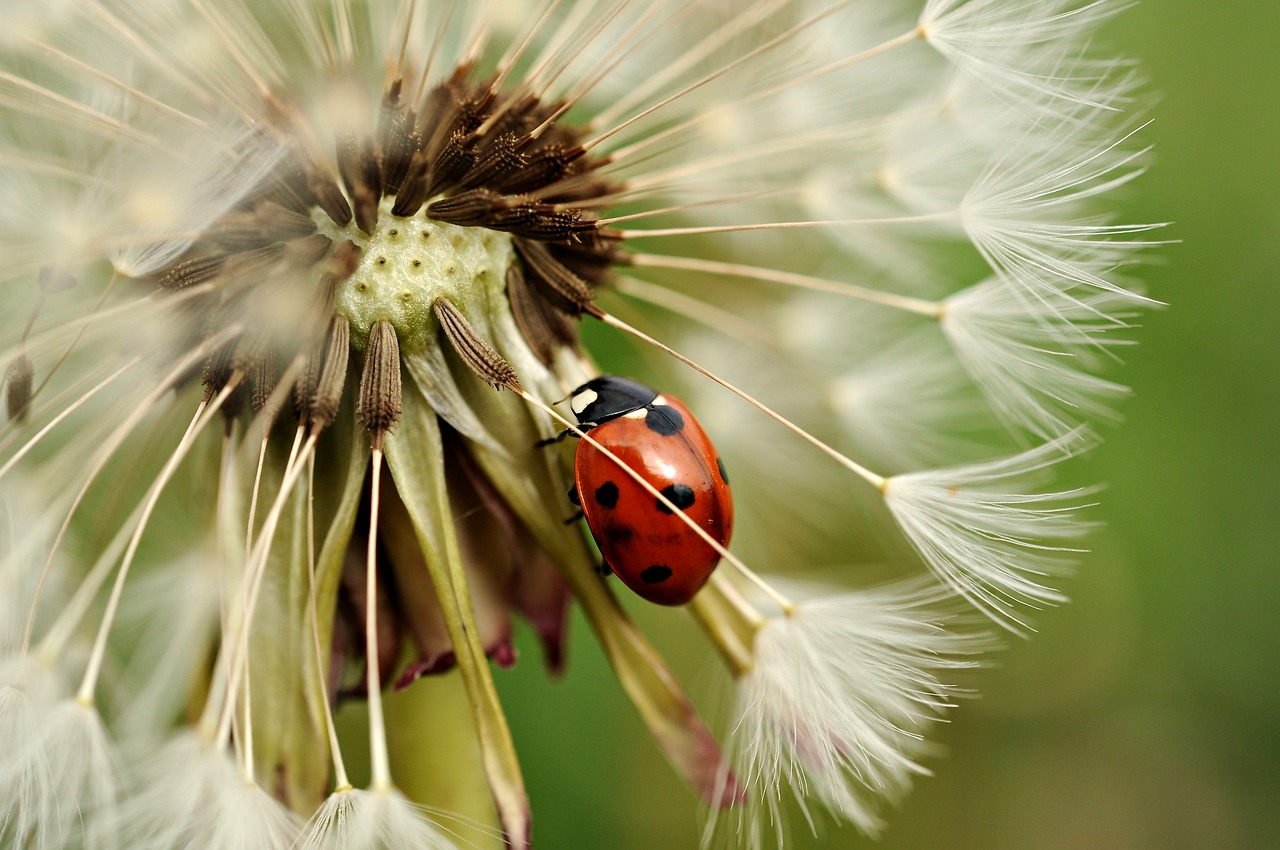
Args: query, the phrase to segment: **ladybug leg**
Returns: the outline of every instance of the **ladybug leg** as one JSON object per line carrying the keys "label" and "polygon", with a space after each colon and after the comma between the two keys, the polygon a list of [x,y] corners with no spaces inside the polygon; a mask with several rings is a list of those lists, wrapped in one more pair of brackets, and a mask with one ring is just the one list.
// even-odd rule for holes
{"label": "ladybug leg", "polygon": [[[555,437],[543,439],[536,442],[535,447],[539,448],[558,443],[571,436],[578,436],[577,432],[571,429],[565,429],[557,434]],[[588,431],[597,426],[600,423],[581,423],[578,430],[583,432]]]}
{"label": "ladybug leg", "polygon": [[[567,495],[570,502],[575,505],[580,506],[581,504],[577,491],[576,486],[572,486],[567,490]],[[579,509],[572,515],[564,520],[564,525],[571,525],[583,519],[584,515],[583,511]]]}
{"label": "ladybug leg", "polygon": [[612,575],[614,575],[614,571],[606,561],[602,561],[595,569],[598,574],[607,578]]}
{"label": "ladybug leg", "polygon": [[575,433],[567,429],[560,432],[554,437],[542,439],[538,441],[534,444],[535,448],[540,448],[559,443]]}

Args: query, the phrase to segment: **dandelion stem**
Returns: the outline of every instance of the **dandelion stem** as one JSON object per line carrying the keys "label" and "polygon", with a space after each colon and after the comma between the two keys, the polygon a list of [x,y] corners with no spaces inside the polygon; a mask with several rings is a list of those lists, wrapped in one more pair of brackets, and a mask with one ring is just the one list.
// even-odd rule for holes
{"label": "dandelion stem", "polygon": [[133,413],[121,423],[102,445],[92,463],[89,473],[67,512],[42,571],[42,575],[48,572],[75,513],[91,486],[107,463],[160,397],[166,392],[175,379],[219,345],[238,331],[229,328],[228,331],[211,338],[206,344],[188,353],[164,379],[159,382],[137,406]]}
{"label": "dandelion stem", "polygon": [[[236,491],[238,480],[235,453],[238,428],[234,426],[224,431],[218,495],[216,504],[215,529],[215,564],[230,564],[231,560],[228,551],[228,536],[225,532],[229,527],[234,508],[231,497]],[[202,712],[196,727],[201,739],[212,746],[215,739],[219,706],[225,690],[226,680],[225,670],[231,649],[225,641],[220,641],[209,678],[209,686]],[[223,635],[228,632],[229,605],[225,593],[219,593],[219,626]],[[220,588],[225,577],[219,573]]]}
{"label": "dandelion stem", "polygon": [[717,49],[733,37],[752,25],[764,20],[788,4],[792,0],[776,0],[768,4],[752,4],[675,60],[666,64],[614,102],[600,111],[593,119],[593,126],[607,126],[635,107],[654,92],[675,80],[682,74],[708,58]]}
{"label": "dandelion stem", "polygon": [[594,223],[601,228],[625,221],[641,220],[690,210],[746,201],[780,197],[797,194],[797,190],[791,186],[786,188],[761,190],[716,198],[696,203],[690,203],[661,208],[650,209],[634,213],[599,219]]}
{"label": "dandelion stem", "polygon": [[269,435],[264,433],[259,452],[251,495],[245,534],[244,557],[247,565],[252,545],[252,539],[256,513],[260,492],[260,487],[268,446]]}
{"label": "dandelion stem", "polygon": [[[490,86],[493,91],[501,90],[510,74],[557,7],[560,5],[561,0],[551,0],[536,18],[523,39],[506,55],[498,62],[498,72]],[[477,137],[488,132],[505,113],[505,110],[498,109],[474,132]]]}
{"label": "dandelion stem", "polygon": [[135,357],[60,411],[55,417],[25,443],[0,469],[0,480],[4,477],[19,461],[53,429],[100,391],[108,386],[130,369],[141,362],[142,357]]}
{"label": "dandelion stem", "polygon": [[377,533],[383,453],[380,446],[372,448],[372,474],[369,527],[366,567],[366,600],[365,623],[367,690],[369,721],[371,772],[371,786],[374,791],[385,792],[393,789],[382,699],[382,687],[378,654],[379,648],[377,625]]}
{"label": "dandelion stem", "polygon": [[[917,28],[849,57],[754,93],[734,103],[738,107],[761,100],[795,86],[838,70],[880,55],[890,50],[922,38],[923,33]],[[610,160],[617,163],[631,158],[635,153],[698,125],[716,113],[710,110],[699,110],[696,116],[643,138],[611,153]],[[832,7],[825,15],[839,7]]]}
{"label": "dandelion stem", "polygon": [[243,718],[236,736],[241,752],[242,776],[247,783],[255,784],[254,763],[253,726],[251,688],[251,670],[246,661],[244,674],[242,699],[243,707]]}
{"label": "dandelion stem", "polygon": [[652,254],[636,254],[629,258],[631,266],[686,270],[710,274],[745,278],[831,293],[936,319],[942,316],[946,304],[876,290],[854,284],[787,272],[775,269],[689,257]]}
{"label": "dandelion stem", "polygon": [[29,42],[38,49],[69,66],[73,73],[82,73],[89,77],[98,79],[117,89],[132,101],[145,104],[171,117],[190,124],[196,130],[207,128],[208,123],[182,110],[165,103],[142,89],[127,82],[119,77],[41,41],[33,39]]}
{"label": "dandelion stem", "polygon": [[251,80],[264,97],[270,98],[271,87],[259,73],[258,64],[245,55],[240,45],[228,30],[226,22],[218,18],[207,6],[204,0],[189,0],[219,37],[228,54],[247,78]]}
{"label": "dandelion stem", "polygon": [[70,116],[83,125],[96,127],[107,138],[122,138],[158,148],[164,148],[164,142],[156,137],[143,133],[114,117],[12,73],[0,71],[0,81],[37,96],[31,105],[15,100],[9,102],[15,107],[46,118],[50,115]]}
{"label": "dandelion stem", "polygon": [[841,0],[819,13],[772,38],[751,50],[746,52],[707,75],[622,121],[582,145],[584,149],[590,151],[608,139],[673,102],[682,98],[723,76],[735,68],[776,47],[803,30],[816,24],[845,6],[851,5],[854,0]]}
{"label": "dandelion stem", "polygon": [[733,674],[739,678],[747,674],[754,665],[753,647],[755,634],[765,622],[765,618],[751,606],[723,576],[718,574],[713,574],[706,587],[690,601],[690,611],[720,652]]}
{"label": "dandelion stem", "polygon": [[612,286],[612,290],[626,296],[664,309],[683,317],[694,319],[709,328],[732,338],[753,343],[765,349],[777,350],[779,341],[775,335],[734,313],[670,288],[634,277],[618,277]]}
{"label": "dandelion stem", "polygon": [[299,425],[285,470],[280,489],[264,521],[262,530],[245,567],[245,584],[244,605],[235,628],[236,633],[231,645],[235,646],[235,653],[228,665],[230,679],[215,740],[219,745],[224,745],[230,733],[231,722],[239,692],[240,680],[248,665],[249,637],[253,615],[260,592],[276,528],[285,503],[315,446],[317,434],[310,435],[299,451],[299,444],[305,429]]}
{"label": "dandelion stem", "polygon": [[[640,19],[633,23],[625,35],[618,38],[609,61],[593,69],[590,74],[584,73],[582,82],[565,96],[561,105],[537,128],[530,133],[536,138],[575,105],[613,70],[638,50],[650,38],[660,31],[661,27],[652,28],[645,36],[636,38],[635,34],[641,32],[648,21],[661,8],[661,4],[650,4]],[[598,19],[592,29],[585,34],[584,41],[589,42],[602,32],[626,7],[627,3],[617,3],[608,15],[597,15]],[[666,26],[676,26],[678,19],[688,13],[689,8],[686,4],[665,21]],[[542,84],[545,89],[570,66],[567,61]],[[624,48],[628,40],[632,43]]]}
{"label": "dandelion stem", "polygon": [[[143,506],[140,502],[121,525],[85,575],[71,598],[60,607],[57,617],[43,636],[33,652],[48,666],[56,661],[82,621],[127,544],[128,532],[141,514]],[[52,554],[47,561],[44,570],[47,574],[53,562]]]}
{"label": "dandelion stem", "polygon": [[164,488],[204,427],[217,412],[223,403],[239,384],[239,375],[233,377],[211,402],[201,402],[189,426],[148,493],[144,508],[130,540],[106,606],[85,674],[76,696],[77,701],[86,706],[93,705],[97,681],[105,656],[108,636],[118,610],[129,571],[151,515]]}
{"label": "dandelion stem", "polygon": [[[119,274],[114,273],[111,277],[86,320],[78,327],[76,335],[71,342],[62,352],[58,359],[48,371],[32,393],[28,405],[33,404],[69,357],[94,321],[94,317],[99,315],[101,309],[120,278]],[[31,323],[24,331],[22,338],[25,342],[31,327]],[[138,357],[131,361],[128,365],[133,365],[142,358]],[[0,477],[3,477],[3,471],[0,471]],[[44,298],[42,294],[42,304]]]}
{"label": "dandelion stem", "polygon": [[308,607],[318,683],[320,687],[319,699],[325,723],[334,770],[335,791],[349,790],[352,786],[347,773],[336,730],[326,682],[324,657],[320,638],[319,615],[315,589],[314,510],[314,489],[315,455],[308,457],[306,532],[308,568]]}
{"label": "dandelion stem", "polygon": [[939,213],[877,218],[837,219],[823,219],[743,224],[625,230],[616,231],[618,238],[626,240],[645,238],[766,230],[782,230],[827,227],[921,223],[955,219],[956,211],[946,211]]}

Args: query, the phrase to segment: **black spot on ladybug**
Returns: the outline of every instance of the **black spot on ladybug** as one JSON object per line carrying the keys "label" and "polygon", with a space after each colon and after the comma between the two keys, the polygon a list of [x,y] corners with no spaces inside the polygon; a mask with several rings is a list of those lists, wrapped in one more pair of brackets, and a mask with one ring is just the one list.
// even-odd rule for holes
{"label": "black spot on ladybug", "polygon": [[717,457],[716,460],[716,464],[722,480],[726,485],[730,482],[724,465],[722,459]]}
{"label": "black spot on ladybug", "polygon": [[651,430],[662,436],[672,436],[679,433],[684,427],[684,421],[682,415],[675,409],[666,405],[656,405],[648,408],[645,423]]}
{"label": "black spot on ladybug", "polygon": [[[680,510],[685,510],[694,504],[696,497],[694,490],[689,486],[681,484],[673,484],[664,488],[660,493]],[[673,513],[662,501],[654,500],[659,511],[668,514]]]}
{"label": "black spot on ladybug", "polygon": [[605,527],[604,531],[605,543],[611,546],[618,547],[629,545],[632,540],[634,533],[632,529],[623,525],[610,525]]}
{"label": "black spot on ladybug", "polygon": [[604,508],[611,509],[615,508],[618,502],[619,494],[619,490],[616,484],[612,482],[606,482],[595,490],[595,502]]}
{"label": "black spot on ladybug", "polygon": [[645,569],[640,575],[641,580],[646,584],[659,584],[669,579],[672,574],[671,568],[665,565],[654,565]]}

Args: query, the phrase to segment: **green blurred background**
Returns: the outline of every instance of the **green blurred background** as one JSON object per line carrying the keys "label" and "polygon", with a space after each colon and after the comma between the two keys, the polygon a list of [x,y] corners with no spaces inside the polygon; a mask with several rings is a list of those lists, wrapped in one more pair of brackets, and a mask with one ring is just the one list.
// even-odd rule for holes
{"label": "green blurred background", "polygon": [[[1093,552],[1067,587],[1074,604],[1038,617],[1039,636],[1012,646],[975,680],[983,697],[965,702],[939,736],[947,751],[902,807],[891,813],[888,834],[876,844],[847,829],[829,828],[816,840],[797,822],[792,847],[1106,849],[1280,847],[1280,599],[1275,537],[1280,517],[1280,166],[1280,5],[1254,0],[1144,0],[1115,21],[1106,34],[1109,44],[1140,60],[1160,101],[1144,139],[1156,145],[1153,167],[1127,199],[1127,220],[1176,222],[1166,235],[1178,239],[1141,272],[1153,295],[1172,306],[1147,316],[1122,376],[1136,392],[1122,408],[1127,420],[1086,463],[1088,476],[1109,483],[1103,497],[1107,527],[1092,538]],[[498,676],[532,793],[538,846],[555,850],[696,848],[699,818],[692,795],[666,765],[617,685],[581,618],[574,619],[568,675],[548,684],[533,644],[524,640],[522,665]],[[715,662],[685,618],[634,608],[696,696],[713,692]]]}

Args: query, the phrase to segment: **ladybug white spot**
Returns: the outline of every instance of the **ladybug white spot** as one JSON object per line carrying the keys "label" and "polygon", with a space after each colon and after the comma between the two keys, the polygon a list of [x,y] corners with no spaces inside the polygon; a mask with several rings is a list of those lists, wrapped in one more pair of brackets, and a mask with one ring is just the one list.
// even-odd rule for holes
{"label": "ladybug white spot", "polygon": [[584,388],[574,395],[571,400],[571,408],[576,417],[580,418],[585,409],[597,399],[598,395],[596,391],[588,388]]}

